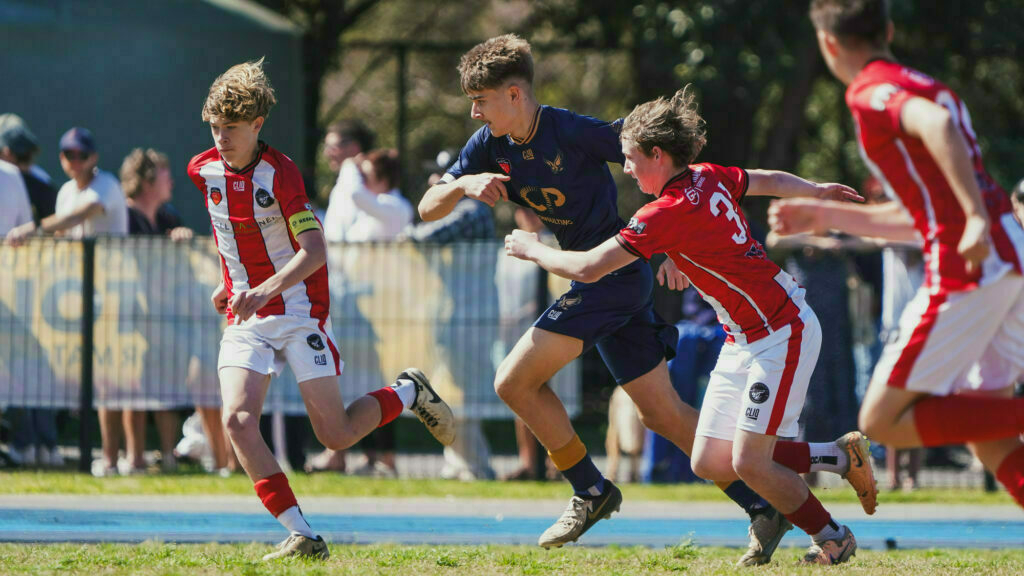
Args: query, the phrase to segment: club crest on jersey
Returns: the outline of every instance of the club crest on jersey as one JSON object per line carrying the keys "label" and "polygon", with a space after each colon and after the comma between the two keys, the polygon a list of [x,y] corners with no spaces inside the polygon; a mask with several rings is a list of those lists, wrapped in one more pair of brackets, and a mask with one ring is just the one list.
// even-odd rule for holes
{"label": "club crest on jersey", "polygon": [[232,182],[233,190],[235,191],[244,192],[245,188],[245,182],[240,180],[237,180]]}
{"label": "club crest on jersey", "polygon": [[749,397],[752,402],[756,404],[762,404],[768,400],[770,396],[770,390],[767,385],[761,382],[755,382],[751,387],[749,393]]}
{"label": "club crest on jersey", "polygon": [[270,206],[274,203],[274,200],[270,193],[264,189],[260,188],[255,194],[255,199],[257,204],[261,207],[266,208]]}
{"label": "club crest on jersey", "polygon": [[562,295],[556,303],[556,307],[564,310],[570,307],[580,304],[582,301],[582,295],[569,296],[567,295]]}
{"label": "club crest on jersey", "polygon": [[220,189],[216,187],[212,187],[209,191],[209,198],[215,205],[219,205],[222,199],[222,193]]}
{"label": "club crest on jersey", "polygon": [[689,187],[685,189],[685,195],[692,205],[698,205],[700,201],[699,189],[693,187]]}
{"label": "club crest on jersey", "polygon": [[534,160],[534,154],[532,150],[533,149],[526,149],[522,151],[522,155],[523,159],[529,161]]}
{"label": "club crest on jersey", "polygon": [[544,157],[544,161],[548,166],[551,170],[553,174],[558,174],[564,171],[563,161],[562,159],[561,152],[557,150],[556,155],[554,160],[548,160]]}
{"label": "club crest on jersey", "polygon": [[312,334],[307,337],[307,344],[313,349],[317,351],[321,351],[326,347],[320,335],[318,334]]}
{"label": "club crest on jersey", "polygon": [[755,241],[748,250],[745,255],[747,258],[758,259],[765,259],[766,255],[763,248],[759,242]]}
{"label": "club crest on jersey", "polygon": [[505,158],[500,157],[496,159],[499,166],[506,174],[510,174],[511,166],[510,161]]}
{"label": "club crest on jersey", "polygon": [[636,217],[632,217],[627,224],[627,228],[633,231],[638,234],[643,234],[646,228],[647,224],[639,221]]}

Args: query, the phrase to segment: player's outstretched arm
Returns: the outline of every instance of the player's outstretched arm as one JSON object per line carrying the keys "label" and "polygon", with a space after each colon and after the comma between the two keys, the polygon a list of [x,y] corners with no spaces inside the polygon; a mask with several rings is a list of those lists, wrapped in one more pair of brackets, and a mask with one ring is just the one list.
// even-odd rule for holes
{"label": "player's outstretched arm", "polygon": [[858,205],[842,202],[827,201],[807,198],[796,198],[772,201],[768,212],[769,224],[772,231],[780,235],[789,235],[803,233],[823,234],[829,230],[835,230],[859,236],[878,238],[891,242],[920,244],[921,240],[905,212],[895,203],[876,205]]}
{"label": "player's outstretched arm", "polygon": [[789,173],[780,171],[755,169],[747,171],[749,179],[747,194],[753,196],[768,196],[782,198],[806,197],[827,200],[864,202],[864,198],[853,189],[843,184],[833,183],[818,184]]}
{"label": "player's outstretched arm", "polygon": [[482,173],[462,176],[450,182],[442,180],[427,190],[418,206],[419,214],[424,221],[433,221],[438,220],[448,215],[463,196],[467,196],[481,201],[493,207],[499,199],[508,200],[508,194],[504,183],[510,179],[507,175],[492,173]]}
{"label": "player's outstretched arm", "polygon": [[900,110],[900,122],[903,129],[908,135],[920,139],[944,175],[966,216],[966,225],[957,249],[971,267],[978,266],[987,257],[990,250],[989,239],[990,220],[982,200],[969,151],[953,114],[944,106],[916,96],[906,101]]}
{"label": "player's outstretched arm", "polygon": [[537,234],[520,230],[515,230],[505,238],[506,253],[510,256],[534,262],[549,272],[568,279],[588,283],[596,281],[608,274],[636,260],[636,256],[623,249],[614,237],[596,247],[584,252],[576,251],[565,251],[552,248],[540,242]]}
{"label": "player's outstretched arm", "polygon": [[323,232],[317,227],[302,232],[294,237],[300,248],[284,267],[257,287],[247,291],[238,292],[231,298],[229,305],[234,315],[240,320],[246,320],[264,306],[272,299],[288,288],[304,280],[326,264],[326,242]]}

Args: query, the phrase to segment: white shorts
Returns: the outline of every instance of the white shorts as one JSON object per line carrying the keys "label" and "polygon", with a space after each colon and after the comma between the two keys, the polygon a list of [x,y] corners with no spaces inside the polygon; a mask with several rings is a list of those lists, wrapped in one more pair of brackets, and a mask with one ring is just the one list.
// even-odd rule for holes
{"label": "white shorts", "polygon": [[752,344],[727,343],[722,348],[716,366],[711,374],[699,416],[695,435],[733,441],[737,428],[754,433],[794,438],[798,432],[798,419],[802,410],[811,375],[818,358],[821,345],[821,329],[815,314],[806,304],[801,304],[800,320]]}
{"label": "white shorts", "polygon": [[313,318],[274,315],[261,318],[253,317],[239,325],[228,325],[222,337],[218,362],[218,370],[225,367],[240,367],[262,374],[273,375],[281,373],[287,360],[298,382],[329,376],[337,376],[341,374],[344,364],[340,358],[329,318],[323,321]]}
{"label": "white shorts", "polygon": [[1006,274],[996,281],[971,291],[933,294],[922,286],[901,316],[897,338],[885,346],[873,374],[872,382],[883,381],[889,386],[936,395],[946,395],[969,390],[997,390],[1012,385],[1024,370],[1024,278],[1016,274]]}

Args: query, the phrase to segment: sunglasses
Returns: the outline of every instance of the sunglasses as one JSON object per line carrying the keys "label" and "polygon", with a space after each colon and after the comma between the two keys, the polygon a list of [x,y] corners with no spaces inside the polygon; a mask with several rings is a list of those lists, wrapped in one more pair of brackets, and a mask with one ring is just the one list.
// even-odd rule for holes
{"label": "sunglasses", "polygon": [[72,161],[82,161],[86,160],[91,157],[91,153],[86,152],[82,151],[67,150],[61,152],[67,160]]}

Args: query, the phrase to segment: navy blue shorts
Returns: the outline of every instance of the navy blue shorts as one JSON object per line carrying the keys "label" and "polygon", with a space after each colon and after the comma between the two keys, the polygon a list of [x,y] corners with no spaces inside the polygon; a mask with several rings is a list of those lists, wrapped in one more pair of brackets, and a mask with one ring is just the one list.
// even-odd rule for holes
{"label": "navy blue shorts", "polygon": [[564,294],[535,321],[534,327],[583,340],[583,352],[596,345],[606,365],[619,385],[628,383],[648,373],[663,360],[674,358],[678,334],[676,328],[664,322],[653,310],[653,274],[647,262],[638,260],[592,283],[572,282],[570,290]]}

